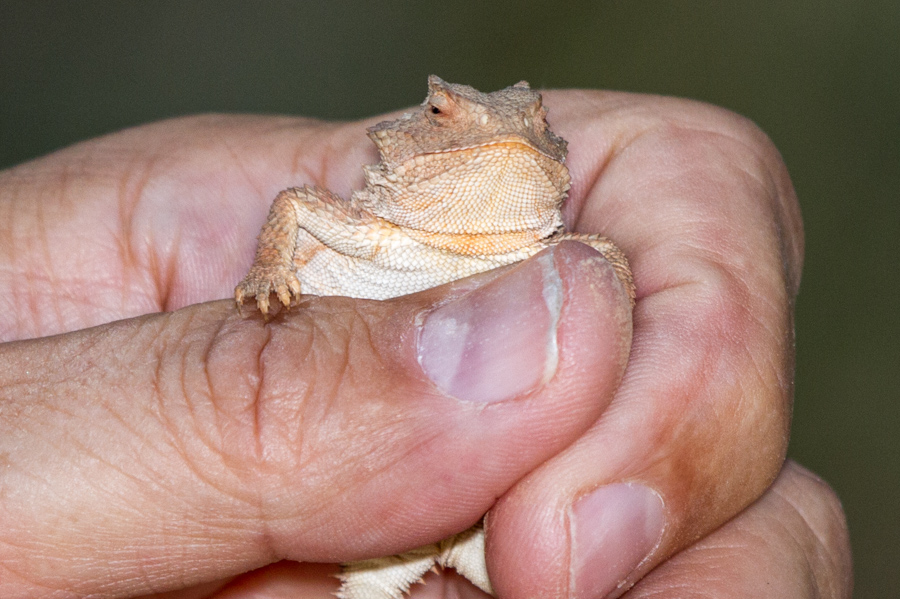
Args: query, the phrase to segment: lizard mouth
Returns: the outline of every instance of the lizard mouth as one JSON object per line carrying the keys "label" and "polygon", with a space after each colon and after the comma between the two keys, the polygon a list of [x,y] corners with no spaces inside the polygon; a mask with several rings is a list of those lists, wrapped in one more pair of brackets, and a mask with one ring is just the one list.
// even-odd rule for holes
{"label": "lizard mouth", "polygon": [[550,160],[558,162],[563,162],[565,157],[554,156],[539,147],[526,138],[518,135],[510,135],[510,136],[498,139],[493,139],[483,143],[478,143],[465,146],[451,148],[427,153],[433,155],[448,154],[488,148],[508,147],[517,149],[521,151],[523,149],[540,155]]}

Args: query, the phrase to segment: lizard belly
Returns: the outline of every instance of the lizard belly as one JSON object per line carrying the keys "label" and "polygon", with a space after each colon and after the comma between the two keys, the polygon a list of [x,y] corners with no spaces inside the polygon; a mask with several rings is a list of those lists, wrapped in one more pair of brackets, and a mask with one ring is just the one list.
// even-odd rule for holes
{"label": "lizard belly", "polygon": [[395,248],[388,252],[378,252],[369,259],[346,255],[327,247],[323,246],[301,264],[296,264],[296,274],[304,294],[349,296],[354,298],[383,300],[420,291],[521,260],[520,252],[490,256],[459,256],[413,242],[410,246]]}

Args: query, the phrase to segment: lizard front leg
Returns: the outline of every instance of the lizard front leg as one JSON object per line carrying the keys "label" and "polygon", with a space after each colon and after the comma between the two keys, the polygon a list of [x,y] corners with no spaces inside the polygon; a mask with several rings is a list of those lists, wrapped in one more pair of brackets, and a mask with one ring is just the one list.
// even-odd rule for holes
{"label": "lizard front leg", "polygon": [[[305,186],[283,190],[273,201],[267,220],[260,233],[254,261],[246,276],[236,287],[234,296],[239,310],[246,298],[253,298],[264,315],[268,315],[270,294],[275,293],[280,303],[287,307],[301,294],[302,287],[297,275],[298,268],[305,264],[318,252],[327,249],[323,242],[308,233],[309,229],[325,231],[336,228],[319,224],[338,214],[346,221],[355,221],[360,215],[349,213],[343,199],[323,189]],[[354,223],[346,222],[344,226]]]}
{"label": "lizard front leg", "polygon": [[291,190],[286,190],[279,193],[273,202],[266,222],[259,235],[255,259],[247,274],[235,289],[234,298],[240,310],[245,298],[254,298],[261,313],[267,316],[269,309],[269,295],[274,292],[284,306],[289,306],[293,297],[299,296],[301,287],[293,268],[293,263],[298,232],[298,224],[296,194]]}

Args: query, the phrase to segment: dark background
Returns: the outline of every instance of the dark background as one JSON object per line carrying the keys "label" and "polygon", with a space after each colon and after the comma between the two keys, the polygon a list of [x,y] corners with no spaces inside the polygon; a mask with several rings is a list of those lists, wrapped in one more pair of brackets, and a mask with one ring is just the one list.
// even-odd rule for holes
{"label": "dark background", "polygon": [[526,78],[535,87],[594,87],[684,96],[719,104],[752,118],[771,136],[784,155],[802,203],[807,233],[807,261],[797,309],[798,352],[795,419],[790,455],[826,478],[841,495],[850,521],[859,597],[888,597],[900,590],[900,406],[900,270],[897,266],[900,219],[900,6],[898,0],[650,1],[495,2],[451,0],[439,2],[192,2],[0,1],[0,169],[81,140],[135,124],[187,113],[216,111],[286,113],[343,119],[361,117],[420,103],[428,73],[490,91]]}

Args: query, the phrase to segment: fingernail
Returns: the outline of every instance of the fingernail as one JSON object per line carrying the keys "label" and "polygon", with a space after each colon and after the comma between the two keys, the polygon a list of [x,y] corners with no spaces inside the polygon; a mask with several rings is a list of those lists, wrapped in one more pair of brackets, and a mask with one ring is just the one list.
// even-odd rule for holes
{"label": "fingernail", "polygon": [[505,274],[428,314],[422,326],[418,342],[418,359],[425,373],[442,391],[461,400],[482,403],[489,403],[516,397],[546,383],[554,374],[557,364],[556,330],[563,299],[563,285],[555,266],[553,249],[513,268]]}
{"label": "fingernail", "polygon": [[571,521],[571,596],[577,599],[598,599],[606,597],[626,583],[629,576],[657,545],[662,535],[665,524],[662,499],[654,490],[639,484],[619,483],[602,487],[579,499],[573,504]]}

